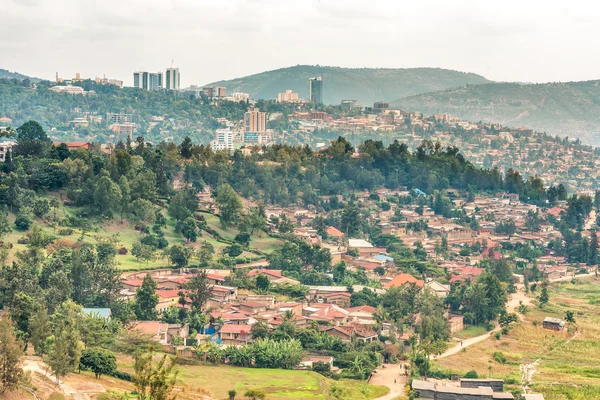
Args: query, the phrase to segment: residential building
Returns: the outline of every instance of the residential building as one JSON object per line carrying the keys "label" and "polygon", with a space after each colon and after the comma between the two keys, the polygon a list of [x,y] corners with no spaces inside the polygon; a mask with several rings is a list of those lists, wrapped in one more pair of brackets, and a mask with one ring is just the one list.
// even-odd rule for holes
{"label": "residential building", "polygon": [[179,68],[171,67],[166,69],[165,80],[165,88],[168,90],[179,90],[180,88],[180,75]]}
{"label": "residential building", "polygon": [[5,162],[7,153],[12,151],[13,146],[15,146],[17,142],[13,141],[4,141],[0,143],[0,162]]}
{"label": "residential building", "polygon": [[266,131],[266,112],[260,112],[260,109],[256,108],[250,108],[244,115],[244,132],[253,132],[260,133]]}
{"label": "residential building", "polygon": [[317,104],[323,103],[323,80],[321,76],[313,78],[309,78],[309,98],[310,102]]}
{"label": "residential building", "polygon": [[249,94],[247,93],[235,92],[237,93],[232,93],[231,96],[235,101],[245,101],[245,102],[249,100]]}
{"label": "residential building", "polygon": [[107,124],[120,124],[129,122],[133,122],[133,116],[132,114],[122,113],[107,113]]}
{"label": "residential building", "polygon": [[116,86],[120,88],[123,88],[123,80],[111,79],[105,77],[99,78],[101,77],[96,77],[94,82],[104,85],[108,85],[108,84]]}
{"label": "residential building", "polygon": [[220,332],[221,344],[227,345],[238,346],[246,343],[252,339],[251,330],[252,326],[250,325],[224,324],[221,328]]}
{"label": "residential building", "polygon": [[543,321],[543,328],[557,331],[561,330],[564,328],[565,322],[562,320],[558,318],[546,317]]}
{"label": "residential building", "polygon": [[215,139],[210,143],[213,151],[226,151],[233,152],[234,148],[233,141],[233,132],[229,127],[224,129],[217,129],[215,133]]}
{"label": "residential building", "polygon": [[133,134],[137,131],[137,124],[129,122],[118,124],[113,124],[109,126],[109,130],[110,129],[115,133],[119,135],[126,135],[131,139],[133,138]]}
{"label": "residential building", "polygon": [[62,144],[66,145],[69,151],[73,151],[81,149],[88,150],[90,149],[90,143],[88,142],[53,142],[53,146],[58,146]]}
{"label": "residential building", "polygon": [[298,93],[293,92],[291,89],[289,89],[282,93],[279,93],[278,96],[277,100],[279,103],[290,102],[298,101],[299,97],[298,98]]}
{"label": "residential building", "polygon": [[222,97],[220,98],[226,97],[226,88],[224,87],[217,87],[217,97]]}

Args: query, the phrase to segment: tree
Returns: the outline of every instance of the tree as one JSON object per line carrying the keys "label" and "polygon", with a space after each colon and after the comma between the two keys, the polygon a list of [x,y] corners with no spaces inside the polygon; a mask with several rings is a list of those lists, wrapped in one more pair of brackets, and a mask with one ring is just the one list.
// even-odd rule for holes
{"label": "tree", "polygon": [[35,353],[41,356],[47,353],[48,350],[45,346],[46,340],[52,333],[48,316],[48,312],[45,304],[41,303],[38,307],[29,324],[30,340],[34,347]]}
{"label": "tree", "polygon": [[1,237],[12,232],[8,218],[7,213],[3,210],[1,211],[0,212],[0,237]]}
{"label": "tree", "polygon": [[40,218],[46,215],[50,210],[50,202],[46,199],[36,199],[33,205],[33,212],[36,217]]}
{"label": "tree", "polygon": [[96,348],[91,348],[83,351],[80,360],[80,368],[85,369],[90,369],[94,374],[96,379],[99,379],[103,375],[112,375],[117,369],[115,354],[106,349]]}
{"label": "tree", "polygon": [[242,254],[243,253],[243,249],[240,244],[235,243],[227,248],[226,247],[227,254],[231,257],[236,257]]}
{"label": "tree", "polygon": [[231,400],[235,400],[236,394],[237,396],[237,391],[233,389],[232,389],[228,391],[228,399]]}
{"label": "tree", "polygon": [[573,311],[567,310],[565,313],[565,320],[569,325],[574,324],[576,323],[574,313]]}
{"label": "tree", "polygon": [[11,319],[6,316],[0,320],[0,383],[1,385],[0,394],[16,389],[23,374],[23,371],[21,367],[23,354],[22,345],[16,338],[14,334]]}
{"label": "tree", "polygon": [[158,303],[158,297],[155,292],[157,288],[157,284],[148,273],[143,280],[141,287],[137,289],[135,303],[135,308],[134,308],[137,319],[143,321],[151,321],[155,320],[157,316],[157,312],[155,308]]}
{"label": "tree", "polygon": [[265,274],[258,274],[256,278],[256,288],[259,290],[267,292],[270,286],[270,282],[268,278]]}
{"label": "tree", "polygon": [[131,199],[131,191],[128,179],[124,174],[119,179],[119,186],[121,193],[121,206],[120,204],[121,219],[123,219],[127,214],[129,210]]}
{"label": "tree", "polygon": [[226,228],[232,225],[237,220],[242,209],[242,203],[239,197],[234,190],[229,184],[223,184],[218,187],[215,201],[219,208],[220,221],[223,227]]}
{"label": "tree", "polygon": [[262,400],[266,398],[266,394],[262,391],[255,389],[250,389],[245,392],[244,396],[247,397],[252,400]]}
{"label": "tree", "polygon": [[263,321],[259,321],[252,325],[250,332],[252,336],[253,339],[262,339],[268,337],[269,330],[267,324]]}
{"label": "tree", "polygon": [[130,212],[132,216],[131,220],[135,223],[153,223],[156,217],[155,206],[149,200],[143,199],[135,199],[131,204]]}
{"label": "tree", "polygon": [[190,159],[192,155],[192,147],[193,147],[191,139],[187,136],[186,136],[182,142],[179,147],[180,154],[183,158]]}
{"label": "tree", "polygon": [[545,279],[542,283],[541,288],[541,292],[539,298],[538,298],[540,306],[542,307],[548,303],[549,301],[549,297],[547,289],[548,285],[548,283]]}
{"label": "tree", "polygon": [[94,202],[99,213],[108,217],[112,217],[114,212],[122,209],[122,193],[120,187],[107,176],[102,176],[98,181],[94,194]]}
{"label": "tree", "polygon": [[148,245],[138,243],[134,243],[132,247],[131,253],[138,261],[143,260],[147,262],[155,258],[155,251],[153,247]]}
{"label": "tree", "polygon": [[29,211],[24,208],[22,208],[17,215],[14,224],[17,230],[24,231],[28,230],[33,222],[30,215]]}
{"label": "tree", "polygon": [[191,251],[186,247],[180,244],[175,244],[170,248],[169,253],[169,258],[170,262],[178,268],[184,268],[188,265],[191,255]]}
{"label": "tree", "polygon": [[351,237],[355,235],[360,232],[361,222],[360,211],[357,205],[353,203],[349,203],[344,209],[342,213],[341,224],[342,231],[346,234],[347,237]]}
{"label": "tree", "polygon": [[135,356],[134,373],[132,377],[132,382],[134,383],[138,400],[174,400],[177,394],[171,394],[176,383],[178,372],[172,372],[175,365],[175,358],[165,355],[156,362],[153,361],[154,352],[151,350],[144,353],[139,353]]}
{"label": "tree", "polygon": [[171,200],[170,200],[168,208],[169,214],[178,221],[182,221],[189,217],[191,217],[197,209],[198,205],[198,198],[194,189],[187,189],[179,190]]}
{"label": "tree", "polygon": [[49,356],[48,363],[52,369],[58,383],[60,379],[78,367],[82,349],[79,332],[77,328],[77,316],[79,308],[75,303],[70,300],[62,304],[55,316],[56,320],[54,331],[54,342]]}
{"label": "tree", "polygon": [[188,295],[191,301],[191,309],[200,312],[208,299],[212,296],[212,286],[209,282],[205,271],[201,272],[193,277],[185,284],[185,289],[189,290]]}
{"label": "tree", "polygon": [[193,217],[189,217],[185,219],[181,225],[181,230],[182,234],[186,239],[189,242],[196,242],[197,238],[197,225],[195,220]]}
{"label": "tree", "polygon": [[50,139],[44,130],[38,122],[31,120],[26,122],[16,129],[17,137],[17,144],[13,149],[14,155],[21,155],[27,157],[41,157],[45,152],[51,143]]}
{"label": "tree", "polygon": [[34,298],[27,294],[22,292],[17,292],[14,297],[10,310],[11,319],[12,319],[17,329],[18,336],[26,343],[29,336],[30,328],[29,329],[30,320],[35,310],[36,302]]}
{"label": "tree", "polygon": [[541,228],[541,224],[538,212],[534,212],[530,210],[527,215],[526,219],[525,224],[527,228],[530,232],[539,232]]}
{"label": "tree", "polygon": [[198,255],[199,261],[201,266],[205,266],[209,264],[213,257],[214,252],[214,248],[212,244],[206,240],[201,244]]}

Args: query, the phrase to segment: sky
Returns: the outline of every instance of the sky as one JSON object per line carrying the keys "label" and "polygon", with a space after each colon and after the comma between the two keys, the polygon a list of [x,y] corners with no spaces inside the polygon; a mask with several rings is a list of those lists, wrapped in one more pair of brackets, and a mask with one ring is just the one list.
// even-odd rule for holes
{"label": "sky", "polygon": [[182,87],[238,77],[299,64],[315,64],[331,66],[396,68],[437,67],[477,73],[495,81],[544,82],[600,79],[600,1],[513,0],[243,0],[0,0],[0,67],[32,76],[53,80],[57,71],[62,78],[72,78],[77,71],[84,77],[108,76],[132,84],[133,70],[163,71],[172,64],[180,69]]}

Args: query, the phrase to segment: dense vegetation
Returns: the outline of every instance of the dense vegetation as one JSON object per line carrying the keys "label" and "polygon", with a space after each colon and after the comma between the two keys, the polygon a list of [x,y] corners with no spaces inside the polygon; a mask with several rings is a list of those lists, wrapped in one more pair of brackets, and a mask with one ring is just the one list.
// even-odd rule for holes
{"label": "dense vegetation", "polygon": [[277,94],[288,89],[298,93],[299,97],[307,99],[309,96],[308,79],[319,75],[324,77],[323,95],[325,104],[339,104],[342,100],[353,99],[364,105],[371,105],[375,101],[391,101],[403,96],[408,96],[468,84],[477,84],[489,82],[483,77],[475,74],[436,68],[410,68],[406,69],[366,68],[349,68],[303,65],[292,66],[235,79],[216,82],[211,85],[223,86],[227,88],[228,93],[237,92],[249,93],[252,99],[266,99],[277,98]]}
{"label": "dense vegetation", "polygon": [[478,85],[470,85],[402,98],[394,103],[398,106],[410,110],[416,110],[427,113],[449,113],[471,121],[486,121],[514,126],[527,126],[536,130],[545,131],[554,134],[578,137],[589,144],[597,144],[598,140],[594,133],[600,131],[600,124],[597,117],[600,111],[600,87],[597,81],[536,84],[502,83],[489,83]]}

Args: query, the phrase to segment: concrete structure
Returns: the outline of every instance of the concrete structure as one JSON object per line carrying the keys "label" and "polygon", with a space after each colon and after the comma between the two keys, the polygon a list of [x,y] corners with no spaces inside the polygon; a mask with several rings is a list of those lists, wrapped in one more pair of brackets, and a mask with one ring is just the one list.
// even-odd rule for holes
{"label": "concrete structure", "polygon": [[54,86],[49,89],[50,90],[54,92],[61,93],[73,94],[73,95],[77,94],[81,94],[83,95],[85,93],[83,88],[79,86],[76,86],[68,85],[66,86]]}
{"label": "concrete structure", "polygon": [[226,151],[233,152],[234,148],[233,141],[233,133],[229,127],[225,129],[217,129],[215,133],[215,139],[210,143],[213,151]]}
{"label": "concrete structure", "polygon": [[120,124],[129,122],[133,122],[133,116],[132,114],[122,113],[107,113],[107,124]]}
{"label": "concrete structure", "polygon": [[12,148],[16,145],[16,141],[4,141],[0,143],[0,162],[4,162],[6,160],[6,156],[8,152],[12,152]]}
{"label": "concrete structure", "polygon": [[134,87],[145,90],[149,90],[149,91],[162,89],[163,85],[163,76],[162,72],[157,72],[155,73],[143,71],[134,72]]}
{"label": "concrete structure", "polygon": [[[461,386],[456,386],[445,384],[419,380],[414,379],[412,383],[412,388],[416,393],[416,398],[421,399],[450,400],[501,400],[515,399],[511,393],[493,390],[498,387],[498,383],[494,382],[491,383],[486,381],[493,381],[484,379],[480,380],[465,380],[461,379]],[[466,382],[467,386],[462,386],[464,381],[482,381],[480,382]],[[475,387],[468,386],[472,384],[475,385],[480,384]],[[490,384],[494,387],[484,385]],[[500,381],[502,385],[504,381]]]}
{"label": "concrete structure", "polygon": [[323,103],[323,79],[320,75],[319,77],[311,78],[309,80],[309,101],[316,104]]}
{"label": "concrete structure", "polygon": [[287,102],[291,102],[298,101],[299,97],[298,98],[298,93],[293,92],[291,89],[289,89],[282,93],[279,93],[278,96],[277,101],[280,103]]}
{"label": "concrete structure", "polygon": [[179,68],[171,67],[166,69],[165,78],[165,88],[168,90],[179,90],[180,88],[180,75]]}
{"label": "concrete structure", "polygon": [[260,112],[260,109],[256,108],[252,108],[247,111],[249,112],[244,113],[244,132],[256,132],[258,133],[266,131],[266,112]]}
{"label": "concrete structure", "polygon": [[245,101],[245,102],[249,100],[249,95],[248,93],[236,92],[237,93],[232,93],[231,96],[234,100],[235,101]]}

